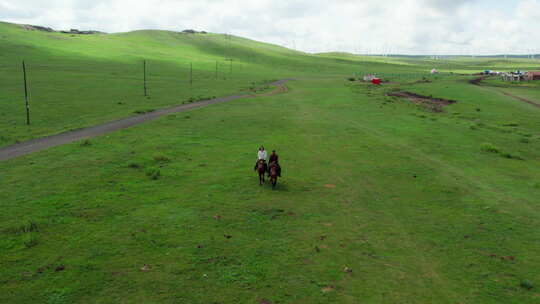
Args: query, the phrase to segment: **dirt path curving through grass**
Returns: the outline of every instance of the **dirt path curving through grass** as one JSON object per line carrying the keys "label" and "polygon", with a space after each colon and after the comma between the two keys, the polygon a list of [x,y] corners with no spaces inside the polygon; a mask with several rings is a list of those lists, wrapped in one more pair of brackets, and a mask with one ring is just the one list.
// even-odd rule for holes
{"label": "dirt path curving through grass", "polygon": [[294,79],[284,79],[267,84],[277,88],[270,93],[258,95],[235,95],[207,100],[161,109],[148,113],[121,119],[95,126],[76,130],[62,133],[46,137],[34,139],[6,147],[0,148],[0,161],[8,160],[14,158],[42,150],[80,140],[91,138],[146,122],[168,114],[180,112],[203,107],[219,103],[227,102],[243,98],[248,98],[260,96],[267,96],[287,92],[285,83]]}
{"label": "dirt path curving through grass", "polygon": [[481,77],[468,81],[472,84],[498,93],[512,98],[519,101],[525,102],[534,106],[540,108],[540,102],[538,102],[522,97],[509,93],[501,89],[499,89],[489,86],[483,85],[482,82],[485,78],[486,77]]}
{"label": "dirt path curving through grass", "polygon": [[515,99],[521,101],[528,103],[532,105],[540,108],[540,102],[536,102],[519,96],[515,95],[512,94],[501,90],[496,90],[498,91],[504,95]]}
{"label": "dirt path curving through grass", "polygon": [[275,89],[269,92],[260,94],[253,94],[249,96],[254,97],[265,97],[274,95],[279,94],[287,93],[288,91],[287,85],[286,87],[283,81],[282,83],[274,83]]}

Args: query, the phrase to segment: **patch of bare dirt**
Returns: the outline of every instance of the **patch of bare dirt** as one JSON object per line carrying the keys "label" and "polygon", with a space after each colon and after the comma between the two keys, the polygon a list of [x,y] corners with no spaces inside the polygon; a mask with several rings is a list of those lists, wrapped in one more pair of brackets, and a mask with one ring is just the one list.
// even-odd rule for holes
{"label": "patch of bare dirt", "polygon": [[324,287],[320,290],[324,293],[328,293],[333,291],[336,289],[332,286],[328,286]]}
{"label": "patch of bare dirt", "polygon": [[57,272],[65,270],[65,266],[63,265],[59,265],[61,266],[57,266],[55,269],[56,273]]}
{"label": "patch of bare dirt", "polygon": [[468,81],[470,82],[468,83],[475,85],[481,85],[481,83],[484,79],[484,77],[478,77],[480,78],[476,78]]}
{"label": "patch of bare dirt", "polygon": [[403,91],[398,92],[392,92],[387,94],[387,96],[391,96],[396,97],[405,98],[416,104],[418,104],[433,112],[443,112],[443,107],[450,105],[458,101],[452,100],[444,99],[425,96],[414,93]]}
{"label": "patch of bare dirt", "polygon": [[279,83],[275,85],[275,89],[269,92],[260,94],[253,94],[249,96],[256,97],[260,97],[271,96],[288,92],[288,89],[286,85],[282,83]]}

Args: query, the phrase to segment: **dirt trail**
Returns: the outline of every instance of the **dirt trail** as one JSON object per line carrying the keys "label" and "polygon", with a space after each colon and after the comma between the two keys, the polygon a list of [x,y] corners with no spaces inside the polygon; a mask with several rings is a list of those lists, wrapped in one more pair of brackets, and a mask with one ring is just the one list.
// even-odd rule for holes
{"label": "dirt trail", "polygon": [[[80,140],[94,137],[143,123],[160,117],[168,114],[186,111],[192,109],[199,108],[218,103],[227,102],[243,98],[257,97],[261,95],[232,95],[234,96],[223,97],[186,104],[158,110],[148,113],[118,120],[95,126],[35,139],[9,146],[0,148],[0,161],[7,160],[49,148],[69,143]],[[284,79],[268,84],[278,88],[269,95],[287,91],[285,83],[294,79]],[[262,96],[267,96],[263,93]]]}
{"label": "dirt trail", "polygon": [[508,96],[517,100],[522,101],[528,103],[532,105],[540,108],[540,102],[536,102],[522,97],[518,96],[512,94],[501,90],[496,90],[506,96]]}
{"label": "dirt trail", "polygon": [[260,94],[253,94],[249,96],[254,97],[261,97],[270,96],[278,94],[280,94],[288,92],[288,90],[287,86],[284,85],[284,83],[274,83],[275,89],[269,92]]}
{"label": "dirt trail", "polygon": [[386,95],[396,97],[405,98],[416,104],[422,105],[427,109],[433,112],[443,112],[443,107],[457,102],[454,100],[450,100],[446,99],[436,98],[425,96],[414,93],[403,91],[396,92],[391,92]]}
{"label": "dirt trail", "polygon": [[471,84],[476,85],[483,88],[499,93],[517,100],[520,101],[525,102],[537,107],[540,107],[540,102],[538,102],[522,97],[509,93],[503,90],[499,89],[489,86],[483,85],[482,82],[483,81],[485,77],[481,77],[469,81]]}

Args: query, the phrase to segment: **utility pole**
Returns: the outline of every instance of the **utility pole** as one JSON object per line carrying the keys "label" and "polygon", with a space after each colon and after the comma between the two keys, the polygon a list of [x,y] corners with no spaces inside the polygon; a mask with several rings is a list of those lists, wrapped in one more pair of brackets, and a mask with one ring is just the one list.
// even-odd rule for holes
{"label": "utility pole", "polygon": [[147,82],[146,77],[146,60],[143,60],[143,82],[144,92],[144,96],[147,96],[147,87],[146,80]]}
{"label": "utility pole", "polygon": [[190,63],[190,84],[192,87],[193,83],[193,63]]}
{"label": "utility pole", "polygon": [[233,60],[231,57],[230,59],[226,59],[230,61],[230,74],[232,74],[233,66]]}
{"label": "utility pole", "polygon": [[190,91],[191,99],[193,99],[193,64],[191,61],[190,66]]}
{"label": "utility pole", "polygon": [[29,109],[28,92],[27,83],[26,68],[24,60],[23,59],[22,65],[23,71],[24,85],[25,97],[26,115],[26,121],[27,125],[30,125],[30,114]]}

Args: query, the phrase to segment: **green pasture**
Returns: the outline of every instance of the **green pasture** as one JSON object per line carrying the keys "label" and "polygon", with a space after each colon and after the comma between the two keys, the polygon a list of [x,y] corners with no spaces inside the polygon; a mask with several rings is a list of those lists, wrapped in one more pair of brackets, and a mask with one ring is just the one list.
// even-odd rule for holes
{"label": "green pasture", "polygon": [[[137,109],[155,109],[185,102],[192,97],[187,77],[191,60],[198,67],[192,96],[220,96],[246,92],[271,80],[293,76],[286,93],[241,99],[175,114],[103,136],[50,149],[0,163],[0,303],[379,303],[539,303],[540,273],[540,109],[504,95],[488,86],[470,85],[472,77],[453,74],[427,75],[433,64],[400,58],[405,64],[353,58],[348,55],[309,55],[239,38],[213,34],[190,36],[169,32],[142,32],[84,37],[24,31],[14,25],[0,24],[0,50],[0,125],[2,145],[133,115]],[[275,191],[268,184],[261,187],[253,169],[258,145],[279,151],[283,174]],[[25,127],[18,64],[23,57],[29,63],[34,123]],[[385,95],[397,90],[457,101],[437,114],[407,100]],[[378,87],[347,79],[355,73],[372,70],[386,75],[391,82]],[[141,72],[143,58],[149,63],[149,98],[142,97]],[[455,60],[468,75],[478,72],[480,65]],[[509,90],[521,90],[535,99],[536,87],[520,86]],[[225,58],[235,57],[233,74],[227,74]],[[222,63],[218,80],[213,79],[216,60]]]}

